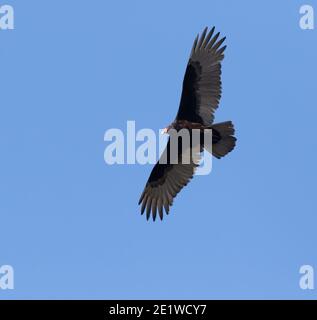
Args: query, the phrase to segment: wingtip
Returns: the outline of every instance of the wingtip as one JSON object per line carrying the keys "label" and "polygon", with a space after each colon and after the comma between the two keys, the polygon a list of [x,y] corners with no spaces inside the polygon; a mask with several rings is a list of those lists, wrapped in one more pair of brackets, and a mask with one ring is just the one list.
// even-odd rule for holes
{"label": "wingtip", "polygon": [[199,40],[197,46],[199,50],[204,42],[207,32],[208,28],[206,26],[202,33]]}
{"label": "wingtip", "polygon": [[199,37],[199,35],[198,33],[195,39],[191,50],[191,54],[189,55],[191,55],[195,52],[197,45]]}

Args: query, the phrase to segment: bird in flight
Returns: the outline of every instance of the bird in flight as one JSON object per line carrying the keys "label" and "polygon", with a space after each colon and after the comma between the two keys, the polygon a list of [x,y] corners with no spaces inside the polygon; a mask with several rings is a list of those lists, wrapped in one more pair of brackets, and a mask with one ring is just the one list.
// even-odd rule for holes
{"label": "bird in flight", "polygon": [[[184,76],[181,98],[178,112],[174,121],[162,131],[170,135],[167,145],[159,160],[153,168],[139,201],[139,205],[141,205],[141,214],[146,213],[146,218],[149,219],[152,213],[153,222],[158,214],[162,221],[164,211],[169,214],[170,207],[173,203],[173,200],[183,187],[187,185],[192,178],[199,164],[200,154],[204,148],[202,140],[196,152],[192,152],[188,162],[182,161],[185,151],[191,150],[195,147],[192,136],[193,129],[199,130],[202,136],[206,129],[212,130],[212,149],[210,150],[213,156],[219,159],[229,153],[235,147],[236,139],[234,136],[234,127],[231,121],[214,124],[214,112],[218,107],[221,96],[221,63],[224,57],[224,52],[226,48],[223,44],[225,37],[219,40],[219,32],[215,34],[215,26],[208,33],[208,28],[205,28],[200,36],[198,34],[194,41]],[[188,131],[190,136],[190,143],[187,149],[181,144],[179,140],[176,144],[177,150],[178,161],[171,161],[171,146],[172,132],[176,133],[184,129]],[[160,161],[164,158],[165,161]]]}

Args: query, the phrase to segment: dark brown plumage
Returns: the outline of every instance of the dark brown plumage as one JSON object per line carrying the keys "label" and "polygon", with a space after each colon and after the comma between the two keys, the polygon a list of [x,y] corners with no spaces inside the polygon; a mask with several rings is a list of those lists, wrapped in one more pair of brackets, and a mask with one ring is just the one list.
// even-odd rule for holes
{"label": "dark brown plumage", "polygon": [[[221,95],[221,62],[224,57],[224,53],[226,46],[222,46],[225,38],[218,40],[220,33],[214,34],[215,28],[213,27],[207,35],[207,28],[205,28],[201,36],[197,35],[193,45],[183,81],[183,88],[178,112],[176,118],[172,124],[166,128],[165,132],[169,132],[171,128],[178,132],[182,129],[188,130],[190,139],[190,144],[185,151],[180,140],[178,143],[177,155],[178,159],[177,163],[171,162],[171,136],[168,142],[167,146],[159,161],[154,167],[147,182],[139,201],[141,205],[141,215],[145,212],[148,220],[152,212],[153,221],[156,219],[157,213],[163,220],[163,207],[167,215],[173,203],[173,200],[183,187],[187,185],[192,178],[199,163],[200,157],[203,147],[202,141],[198,146],[194,144],[192,137],[192,129],[200,129],[202,138],[205,129],[212,129],[212,153],[216,158],[220,158],[224,156],[234,148],[236,139],[234,136],[234,128],[231,121],[215,124],[213,124],[214,118],[214,113],[218,106]],[[188,148],[192,151],[194,147],[195,152],[190,152],[190,158],[188,162],[181,161],[188,152]],[[163,163],[162,159],[167,160]]]}

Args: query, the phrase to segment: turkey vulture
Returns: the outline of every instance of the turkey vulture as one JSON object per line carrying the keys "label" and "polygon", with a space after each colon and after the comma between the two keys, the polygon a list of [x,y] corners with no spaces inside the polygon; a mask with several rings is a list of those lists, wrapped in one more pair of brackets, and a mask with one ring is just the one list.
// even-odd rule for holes
{"label": "turkey vulture", "polygon": [[[224,57],[224,53],[226,46],[222,46],[225,37],[219,40],[219,32],[214,35],[215,26],[207,34],[208,28],[204,29],[200,37],[198,34],[194,41],[183,81],[182,93],[178,112],[173,123],[163,130],[163,133],[178,132],[182,129],[188,130],[190,137],[194,128],[199,129],[202,134],[207,129],[212,129],[212,155],[218,159],[224,156],[235,148],[234,126],[231,121],[213,124],[214,118],[214,113],[218,106],[221,95],[221,62]],[[171,136],[160,159],[154,167],[147,182],[138,204],[142,204],[141,215],[146,211],[146,216],[148,220],[151,214],[154,222],[158,213],[161,220],[163,219],[163,207],[167,215],[173,203],[173,200],[180,191],[192,178],[198,165],[200,154],[203,150],[202,143],[199,149],[191,155],[190,160],[186,163],[179,161],[176,163],[171,161]],[[179,142],[177,153],[180,161],[183,156],[185,151]],[[191,137],[189,149],[194,147]],[[166,161],[161,161],[162,157],[165,157]]]}

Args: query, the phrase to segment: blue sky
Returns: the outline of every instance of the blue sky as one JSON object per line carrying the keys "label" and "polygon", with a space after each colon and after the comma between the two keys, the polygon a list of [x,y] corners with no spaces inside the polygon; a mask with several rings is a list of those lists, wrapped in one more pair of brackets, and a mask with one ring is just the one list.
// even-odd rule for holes
{"label": "blue sky", "polygon": [[[299,288],[299,267],[307,263],[317,268],[316,153],[316,79],[317,31],[299,29],[299,7],[307,2],[317,8],[317,1],[219,1],[81,1],[7,1],[15,10],[15,30],[0,32],[0,112],[0,164],[0,265],[11,264],[15,271],[15,290],[0,290],[0,299],[21,298],[78,298],[82,299],[137,298],[192,298],[219,299],[298,298],[317,299],[317,290],[304,291]],[[220,161],[214,160],[212,175],[195,177],[176,199],[170,215],[165,220],[153,223],[140,216],[137,202],[151,169],[150,165],[106,165],[102,156],[107,145],[102,138],[108,128],[126,128],[126,120],[136,120],[137,129],[146,128],[157,130],[172,121],[177,111],[183,75],[194,37],[206,26],[214,26],[225,36],[228,47],[223,65],[223,95],[215,121],[233,120],[236,128],[238,141],[235,151]]]}

